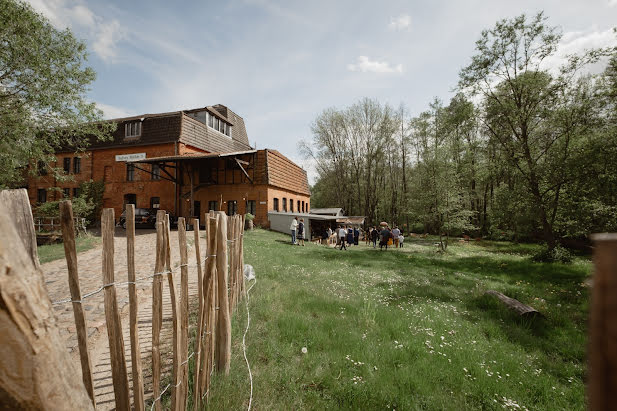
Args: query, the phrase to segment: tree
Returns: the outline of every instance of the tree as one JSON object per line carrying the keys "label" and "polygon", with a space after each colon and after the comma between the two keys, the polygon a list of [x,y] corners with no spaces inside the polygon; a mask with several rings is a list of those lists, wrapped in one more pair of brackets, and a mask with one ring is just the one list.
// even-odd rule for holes
{"label": "tree", "polygon": [[522,179],[548,247],[552,249],[556,243],[554,224],[559,208],[560,196],[568,177],[567,168],[572,155],[572,142],[584,133],[586,124],[585,110],[580,108],[586,105],[591,96],[583,91],[585,84],[576,80],[580,69],[605,54],[607,50],[592,50],[578,56],[569,56],[568,61],[554,75],[546,65],[546,59],[555,54],[561,37],[556,28],[545,26],[546,19],[541,11],[529,20],[525,14],[510,20],[505,19],[498,22],[493,29],[483,31],[481,37],[476,43],[477,54],[473,56],[470,64],[461,70],[459,88],[483,97],[485,114],[483,118],[489,137],[496,142],[503,156]]}
{"label": "tree", "polygon": [[[53,153],[59,149],[83,150],[91,139],[104,139],[116,124],[100,122],[103,113],[85,98],[88,87],[95,79],[95,73],[90,67],[84,67],[87,57],[86,47],[84,43],[76,39],[68,29],[61,31],[54,28],[42,15],[38,14],[27,4],[13,0],[0,0],[0,187],[19,185],[29,164],[51,166],[55,160]],[[35,172],[37,167],[31,167],[31,172]],[[57,172],[58,178],[62,178],[62,174]],[[59,171],[51,167],[52,172]]]}

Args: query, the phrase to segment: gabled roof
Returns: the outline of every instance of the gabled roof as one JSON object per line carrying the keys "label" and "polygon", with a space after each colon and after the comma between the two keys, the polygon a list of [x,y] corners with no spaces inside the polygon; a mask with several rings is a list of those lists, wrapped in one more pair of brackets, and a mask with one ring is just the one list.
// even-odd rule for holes
{"label": "gabled roof", "polygon": [[341,208],[313,208],[312,210],[311,208],[311,213],[316,214],[329,215],[338,216],[342,216],[343,214],[343,209]]}
{"label": "gabled roof", "polygon": [[267,178],[268,184],[291,191],[311,196],[310,195],[310,188],[306,171],[276,150],[266,149]]}

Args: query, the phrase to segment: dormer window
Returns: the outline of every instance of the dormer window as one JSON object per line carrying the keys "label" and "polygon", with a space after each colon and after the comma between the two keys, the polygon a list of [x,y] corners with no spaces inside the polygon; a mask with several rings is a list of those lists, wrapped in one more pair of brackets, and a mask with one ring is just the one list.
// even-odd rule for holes
{"label": "dormer window", "polygon": [[126,138],[135,137],[139,137],[141,134],[141,121],[134,121],[125,124],[125,136]]}

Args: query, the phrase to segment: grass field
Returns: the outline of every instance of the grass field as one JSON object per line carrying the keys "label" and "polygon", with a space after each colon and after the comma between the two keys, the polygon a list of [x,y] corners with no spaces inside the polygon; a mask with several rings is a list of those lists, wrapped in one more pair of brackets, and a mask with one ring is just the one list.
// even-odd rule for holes
{"label": "grass field", "polygon": [[[454,244],[442,256],[431,243],[407,241],[404,249],[381,251],[362,245],[345,252],[311,244],[301,247],[288,245],[286,235],[255,229],[245,236],[245,262],[254,265],[258,280],[250,295],[251,326],[247,338],[248,356],[253,372],[255,409],[449,409],[584,409],[585,350],[589,292],[583,283],[591,271],[589,259],[577,258],[572,265],[531,263],[530,258],[537,246],[506,243]],[[249,381],[241,344],[247,316],[243,300],[233,319],[232,363],[230,377],[216,377],[211,388],[209,409],[243,409],[248,405]],[[532,306],[545,314],[545,319],[524,321],[500,305],[494,298],[482,295],[487,289],[495,289]]]}
{"label": "grass field", "polygon": [[[37,247],[40,263],[42,264],[59,259],[65,258],[64,246],[62,242],[57,244],[44,245]],[[101,241],[100,237],[96,237],[88,234],[89,235],[81,235],[76,238],[76,249],[77,253],[86,251],[98,245]]]}

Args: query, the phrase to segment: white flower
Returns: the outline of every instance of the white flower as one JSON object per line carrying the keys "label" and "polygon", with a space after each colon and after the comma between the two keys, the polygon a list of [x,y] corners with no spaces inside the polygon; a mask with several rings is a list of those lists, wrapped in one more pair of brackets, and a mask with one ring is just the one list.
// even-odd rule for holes
{"label": "white flower", "polygon": [[306,354],[307,353],[307,349],[306,347],[302,347],[301,351],[302,351],[303,354]]}

